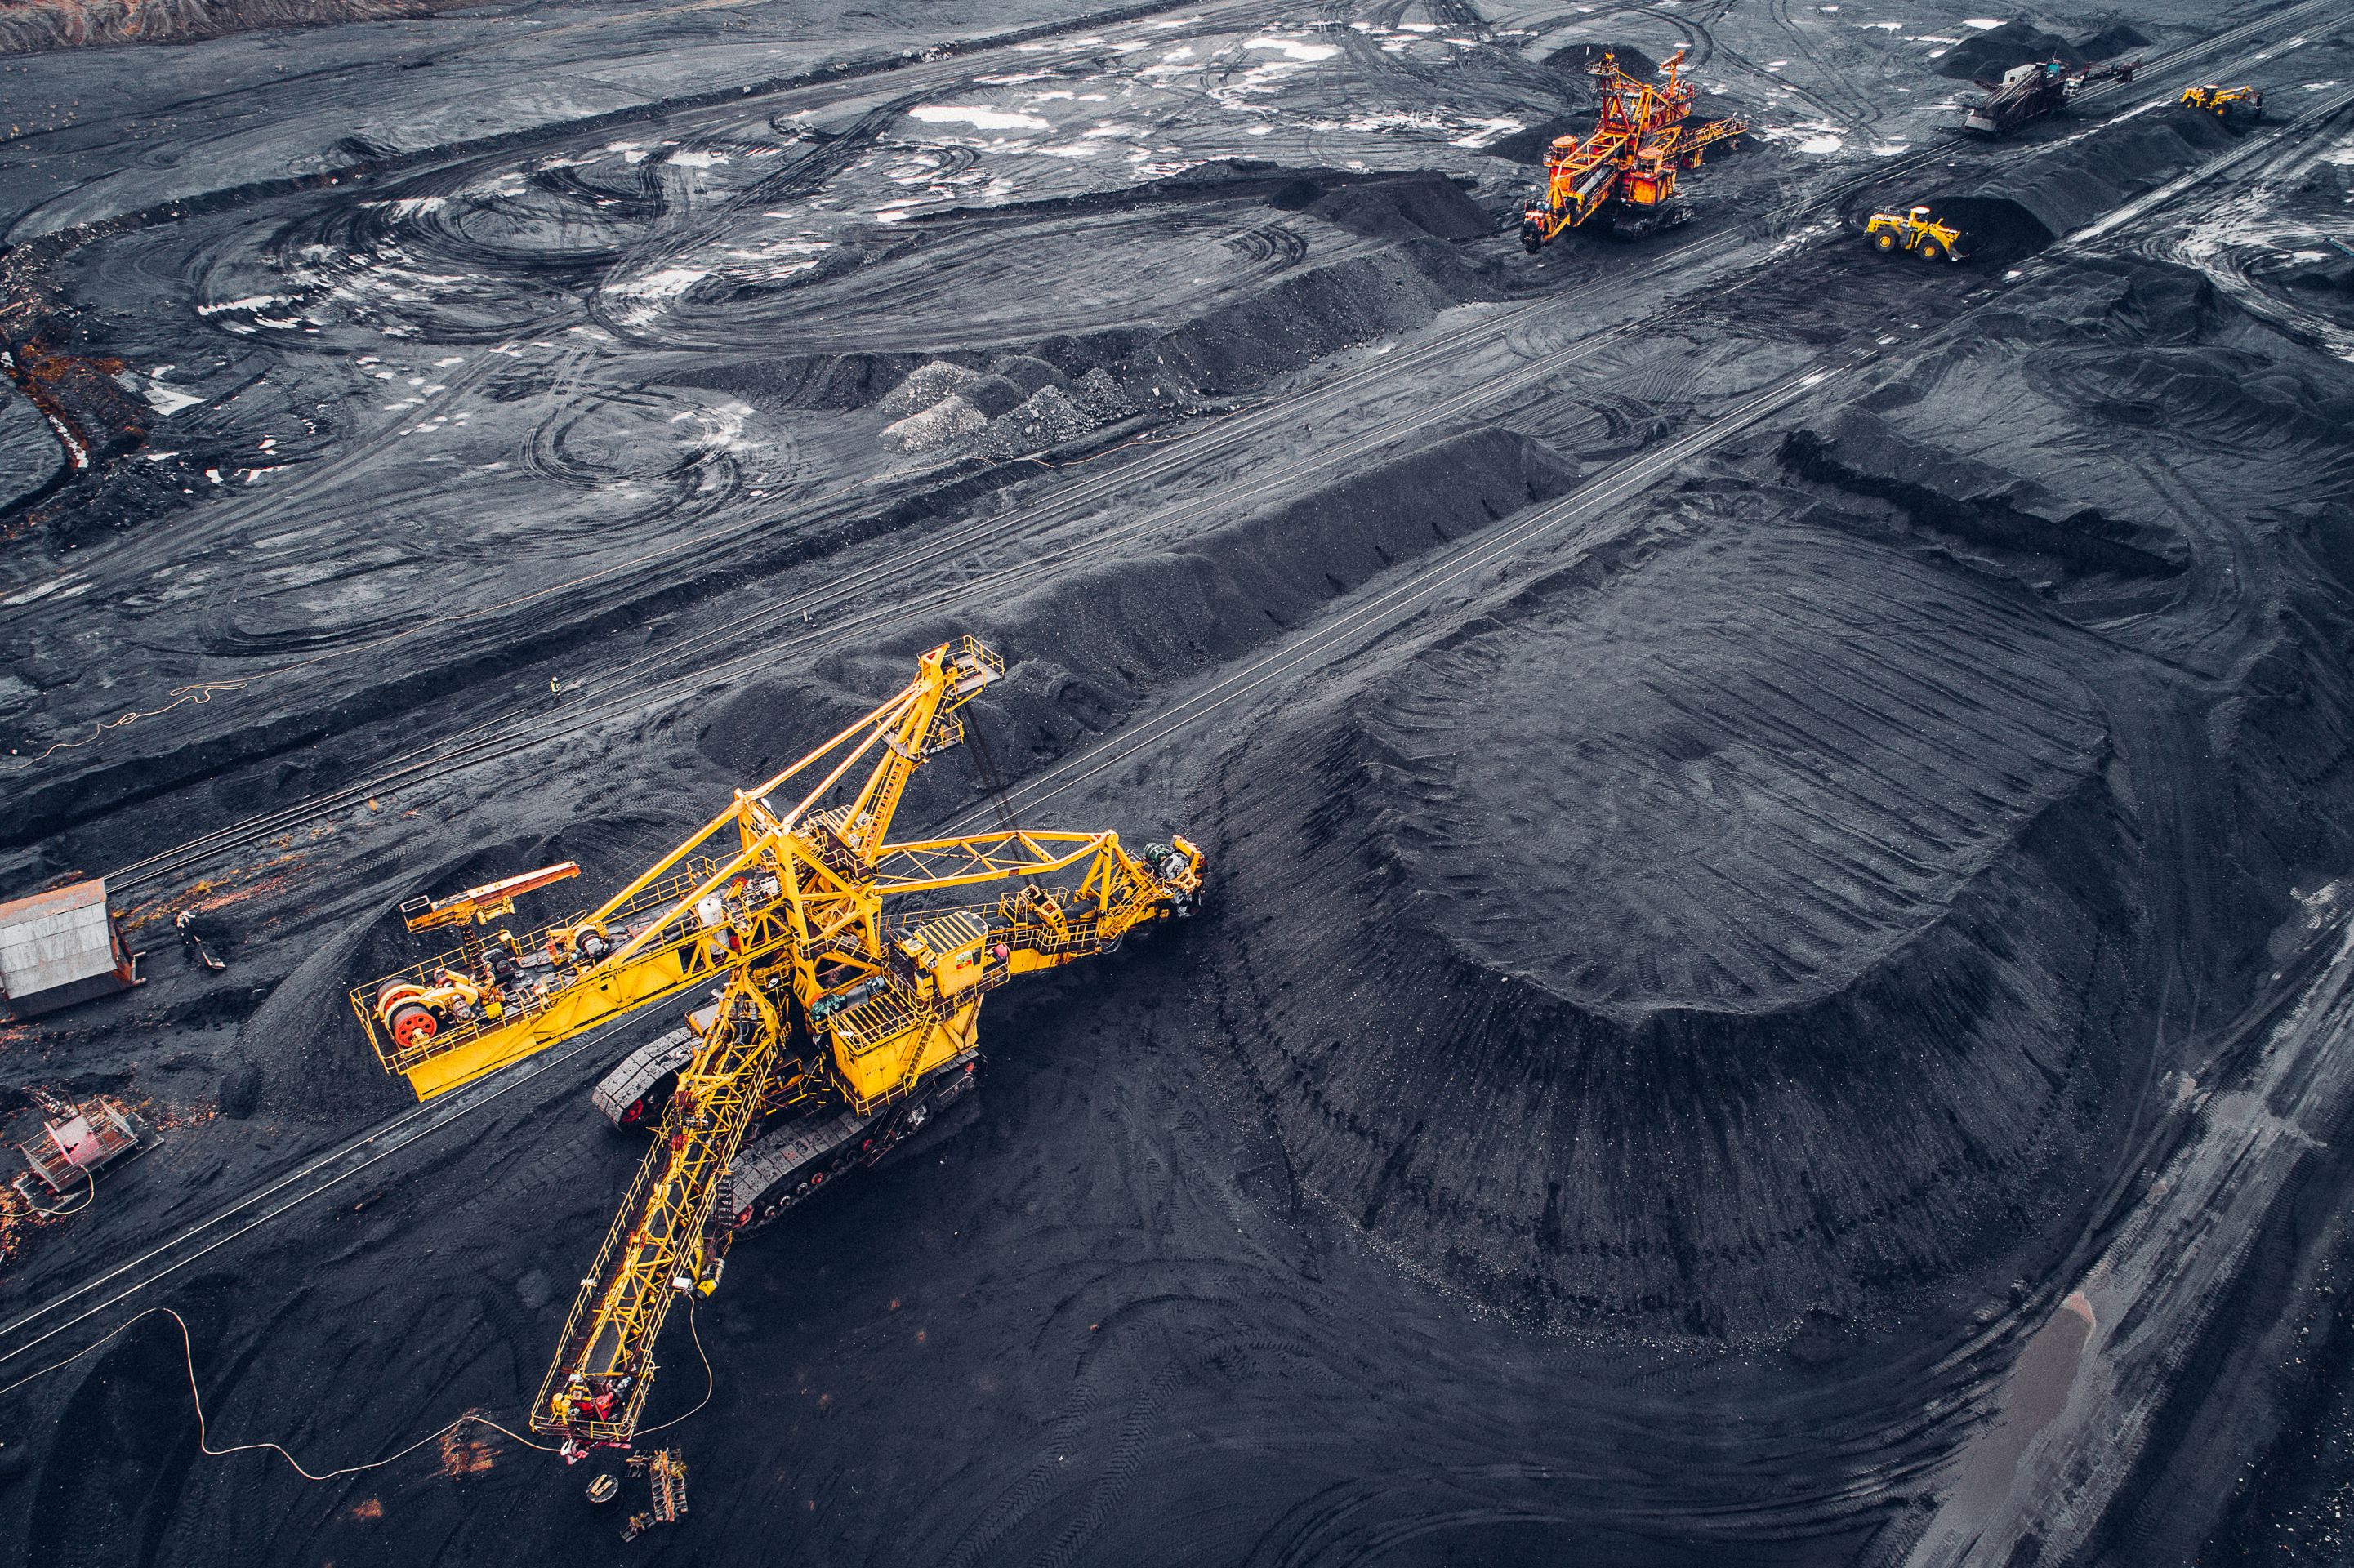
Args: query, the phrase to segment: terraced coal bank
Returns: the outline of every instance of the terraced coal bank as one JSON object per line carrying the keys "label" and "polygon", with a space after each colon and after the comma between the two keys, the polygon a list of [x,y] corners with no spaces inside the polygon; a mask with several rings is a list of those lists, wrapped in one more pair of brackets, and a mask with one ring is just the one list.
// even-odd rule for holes
{"label": "terraced coal bank", "polygon": [[[153,22],[206,40],[0,55],[0,895],[107,872],[147,983],[0,1036],[0,1131],[30,1136],[33,1090],[134,1100],[164,1139],[0,1264],[0,1563],[479,1563],[2006,1564],[2337,1560],[2348,1374],[2354,593],[2354,37],[2327,5],[2019,18],[1795,7],[982,7],[243,5],[182,0]],[[898,688],[911,655],[969,630],[1009,665],[968,714],[1023,825],[1194,837],[1213,868],[1200,917],[990,1000],[977,1107],[735,1249],[717,1293],[672,1315],[648,1419],[689,1458],[691,1514],[622,1546],[622,1513],[514,1434],[644,1143],[603,1123],[588,1091],[668,1010],[408,1120],[345,998],[425,954],[397,906],[566,858],[600,898],[731,798]],[[1711,111],[1753,126],[1688,180],[1691,221],[1638,244],[1574,233],[1532,258],[1516,239],[1533,158],[1593,111],[1586,63],[1662,61],[1683,44]],[[1959,78],[2023,51],[2125,49],[2143,71],[1997,143],[1950,135]],[[916,775],[906,831],[971,831],[997,820],[970,747]],[[1963,265],[1871,254],[1864,219],[1925,199],[1967,231]],[[2267,94],[2262,122],[2177,109],[2183,86],[2248,79]],[[227,972],[198,968],[170,923],[192,906]],[[463,1411],[490,1425],[401,1451]],[[374,1133],[331,1186],[317,1162]]]}

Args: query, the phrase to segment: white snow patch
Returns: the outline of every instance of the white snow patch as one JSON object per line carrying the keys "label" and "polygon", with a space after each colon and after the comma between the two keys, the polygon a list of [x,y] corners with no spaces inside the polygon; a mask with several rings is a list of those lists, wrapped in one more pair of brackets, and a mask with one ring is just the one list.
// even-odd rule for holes
{"label": "white snow patch", "polygon": [[1472,129],[1468,134],[1451,140],[1449,144],[1470,149],[1483,148],[1499,138],[1522,129],[1523,122],[1516,119],[1498,118],[1472,122]]}
{"label": "white snow patch", "polygon": [[1288,59],[1307,63],[1317,63],[1335,58],[1341,51],[1337,46],[1301,43],[1285,39],[1262,37],[1247,40],[1246,48],[1272,50],[1281,53]]}
{"label": "white snow patch", "polygon": [[11,607],[23,605],[53,596],[69,597],[81,593],[94,585],[86,579],[69,588],[68,584],[74,584],[76,574],[69,573],[48,582],[24,590],[0,600],[0,604]]}
{"label": "white snow patch", "polygon": [[435,211],[446,206],[448,197],[440,196],[400,198],[362,204],[364,208],[386,211],[397,218],[410,218],[426,212]]}
{"label": "white snow patch", "polygon": [[1817,155],[1829,155],[1841,151],[1844,145],[1843,127],[1829,122],[1813,122],[1785,127],[1767,127],[1753,132],[1768,142],[1788,142],[1797,152]]}
{"label": "white snow patch", "polygon": [[708,270],[682,267],[671,267],[612,287],[611,292],[632,298],[655,299],[676,297],[708,275]]}
{"label": "white snow patch", "polygon": [[284,302],[283,297],[275,295],[257,295],[224,302],[198,307],[198,315],[208,316],[232,311],[258,311]]}
{"label": "white snow patch", "polygon": [[168,417],[185,408],[202,404],[205,398],[164,385],[161,380],[162,371],[158,370],[142,389],[143,396],[160,414]]}
{"label": "white snow patch", "polygon": [[1978,30],[1991,30],[2005,25],[2001,19],[1975,18],[1964,18],[1963,25]]}
{"label": "white snow patch", "polygon": [[926,123],[969,123],[982,130],[1026,130],[1044,131],[1053,129],[1050,122],[1037,116],[979,106],[959,105],[922,105],[909,111],[911,117]]}
{"label": "white snow patch", "polygon": [[671,155],[665,162],[671,165],[697,168],[707,168],[729,162],[727,154],[715,152],[679,152]]}

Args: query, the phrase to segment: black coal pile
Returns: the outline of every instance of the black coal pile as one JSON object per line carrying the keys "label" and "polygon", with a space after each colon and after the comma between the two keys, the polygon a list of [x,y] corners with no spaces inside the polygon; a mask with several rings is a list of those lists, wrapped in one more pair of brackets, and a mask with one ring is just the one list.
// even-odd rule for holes
{"label": "black coal pile", "polygon": [[[0,894],[107,872],[146,984],[36,1026],[0,1028],[0,1108],[48,1093],[122,1095],[165,1134],[68,1222],[1,1228],[0,1383],[92,1350],[0,1398],[0,1563],[702,1563],[1782,1565],[2328,1561],[2353,1386],[2354,1192],[2335,1041],[2354,1012],[2354,339],[2341,132],[2354,42],[2331,15],[1987,17],[1782,5],[1515,18],[1458,5],[1145,12],[960,0],[851,14],[790,0],[684,9],[544,0],[386,24],[27,56],[0,171],[11,381],[0,408]],[[588,1091],[675,1002],[418,1110],[372,1054],[349,997],[443,945],[406,930],[400,904],[564,859],[582,874],[515,911],[518,930],[594,906],[733,798],[901,686],[911,654],[970,632],[1007,663],[908,788],[895,835],[1019,827],[1195,839],[1212,868],[1201,914],[989,997],[978,1095],[923,1148],[843,1181],[731,1251],[719,1289],[673,1308],[643,1436],[686,1446],[692,1512],[622,1545],[620,1520],[523,1424],[576,1288],[649,1146],[599,1117]],[[1681,47],[1711,102],[1752,117],[1757,155],[1709,159],[1679,194],[1699,221],[1639,242],[1520,249],[1509,216],[1606,46],[1638,76]],[[2178,52],[2008,143],[1949,136],[1955,79],[2149,47]],[[1923,200],[1966,231],[1964,266],[1874,255],[1857,222]],[[2170,103],[2190,79],[2261,74],[2271,117],[2230,127]],[[187,909],[228,963],[209,970],[175,935]]]}
{"label": "black coal pile", "polygon": [[[2056,1217],[2114,1133],[2103,1107],[2139,1054],[2115,1030],[2133,981],[2106,938],[2136,895],[2118,879],[2129,831],[2097,781],[2105,739],[2090,695],[2027,623],[1978,642],[2012,617],[1998,602],[1832,529],[1759,543],[1625,555],[1525,595],[1511,615],[1426,655],[1398,690],[1352,704],[1337,729],[1275,736],[1245,765],[1270,779],[1242,807],[1297,825],[1239,853],[1297,863],[1339,906],[1320,918],[1268,920],[1245,956],[1246,1037],[1306,1181],[1451,1284],[1543,1321],[1641,1338],[1771,1339],[1814,1311],[1848,1322],[1884,1310],[1893,1296],[2002,1253]],[[1861,600],[1891,636],[1840,646]],[[2056,1040],[2052,1018],[2100,1021]]]}
{"label": "black coal pile", "polygon": [[1975,33],[1949,50],[1936,69],[1945,77],[1967,81],[1998,81],[2006,71],[2020,64],[2058,59],[2073,64],[2091,64],[2113,59],[2149,42],[2147,37],[2127,23],[2117,23],[2077,42],[2038,27],[2021,17]]}

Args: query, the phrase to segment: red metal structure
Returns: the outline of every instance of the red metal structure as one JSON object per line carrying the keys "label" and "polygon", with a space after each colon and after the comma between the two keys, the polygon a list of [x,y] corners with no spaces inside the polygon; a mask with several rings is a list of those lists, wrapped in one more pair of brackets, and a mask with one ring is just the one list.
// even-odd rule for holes
{"label": "red metal structure", "polygon": [[35,1140],[18,1145],[31,1170],[16,1177],[13,1186],[42,1214],[70,1211],[52,1211],[30,1184],[36,1175],[51,1196],[61,1197],[81,1192],[93,1171],[140,1147],[149,1135],[137,1118],[118,1100],[105,1096],[77,1105],[32,1089],[30,1095],[46,1116],[42,1130]]}
{"label": "red metal structure", "polygon": [[1621,234],[1643,234],[1681,220],[1685,211],[1670,205],[1681,173],[1701,166],[1704,148],[1721,143],[1730,146],[1749,126],[1742,118],[1690,122],[1695,89],[1680,75],[1685,51],[1680,48],[1663,63],[1659,81],[1644,81],[1628,75],[1606,51],[1587,68],[1601,95],[1596,125],[1583,141],[1575,136],[1557,137],[1545,157],[1546,186],[1525,209],[1522,236],[1524,248],[1532,254],[1569,228],[1579,227],[1603,209],[1616,206],[1612,228]]}

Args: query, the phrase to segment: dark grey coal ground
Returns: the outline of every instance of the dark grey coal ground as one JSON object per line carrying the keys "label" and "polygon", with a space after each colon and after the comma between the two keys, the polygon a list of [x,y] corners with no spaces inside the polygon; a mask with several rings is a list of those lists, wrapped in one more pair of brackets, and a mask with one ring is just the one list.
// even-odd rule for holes
{"label": "dark grey coal ground", "polygon": [[[0,1272],[0,1385],[165,1305],[186,1320],[213,1444],[279,1441],[315,1471],[386,1455],[469,1409],[514,1427],[641,1146],[596,1117],[587,1086],[661,1018],[595,1043],[216,1247],[173,1237],[401,1110],[342,996],[417,956],[395,905],[564,856],[608,887],[963,630],[1004,652],[1010,678],[976,708],[1023,821],[1197,837],[1214,883],[1201,919],[989,1003],[985,1085],[971,1124],[743,1245],[714,1298],[672,1319],[652,1412],[693,1463],[690,1519],[627,1546],[563,1466],[495,1432],[320,1484],[266,1453],[201,1456],[177,1327],[156,1315],[0,1402],[0,1562],[10,1563],[2003,1563],[2341,1561],[2354,1462],[2348,874],[2354,869],[2354,169],[2348,18],[2326,5],[1973,15],[1958,5],[972,6],[514,5],[271,30],[294,11],[181,3],[171,26],[208,39],[0,57],[0,326],[19,371],[0,429],[0,892],[112,871],[150,979],[138,991],[0,1034],[11,1133],[38,1088],[137,1100],[165,1139]],[[1641,244],[1579,235],[1529,259],[1513,234],[1535,156],[1591,108],[1579,63],[1683,46],[1712,106],[1755,127],[1691,181],[1692,223]],[[2009,53],[2146,58],[2141,77],[1997,145],[1952,134],[1957,96]],[[1975,238],[1959,268],[1870,257],[1862,217],[1926,196]],[[981,789],[954,752],[919,777],[909,821],[975,821]],[[2170,100],[2211,79],[2262,84],[2265,122],[2222,125]],[[45,1341],[60,1296],[164,1245],[71,1309],[140,1288]],[[167,926],[194,905],[230,969],[198,971]]]}

